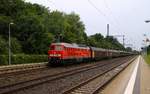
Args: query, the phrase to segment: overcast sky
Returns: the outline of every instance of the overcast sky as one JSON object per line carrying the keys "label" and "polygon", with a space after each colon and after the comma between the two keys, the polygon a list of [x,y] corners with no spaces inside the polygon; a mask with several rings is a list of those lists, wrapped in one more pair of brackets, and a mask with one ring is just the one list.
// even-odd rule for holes
{"label": "overcast sky", "polygon": [[[100,33],[105,36],[106,36],[106,25],[107,23],[110,24],[110,35],[125,35],[125,43],[128,44],[133,44],[133,47],[137,49],[140,49],[141,46],[143,46],[143,41],[142,41],[144,38],[143,34],[147,34],[147,38],[148,37],[150,36],[149,31],[150,33],[150,23],[146,23],[143,21],[148,20],[150,20],[150,0],[25,0],[25,1],[33,3],[37,3],[47,7],[51,10],[57,10],[62,11],[68,13],[75,12],[75,13],[80,15],[81,19],[84,23],[85,24],[86,30],[85,32],[89,35],[95,34],[96,33]],[[117,39],[122,43],[122,39],[121,37]]]}

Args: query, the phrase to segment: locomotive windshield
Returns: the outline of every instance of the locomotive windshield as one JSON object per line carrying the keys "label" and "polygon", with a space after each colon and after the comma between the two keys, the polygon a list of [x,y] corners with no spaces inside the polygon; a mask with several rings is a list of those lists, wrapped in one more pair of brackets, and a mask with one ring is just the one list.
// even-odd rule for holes
{"label": "locomotive windshield", "polygon": [[55,50],[59,51],[63,50],[63,46],[59,45],[56,45],[55,48]]}

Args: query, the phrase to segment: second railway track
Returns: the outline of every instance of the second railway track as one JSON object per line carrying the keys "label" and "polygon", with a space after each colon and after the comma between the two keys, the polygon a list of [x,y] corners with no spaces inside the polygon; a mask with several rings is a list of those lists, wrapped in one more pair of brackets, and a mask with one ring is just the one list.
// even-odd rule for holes
{"label": "second railway track", "polygon": [[109,75],[115,76],[119,73],[118,70],[122,71],[120,70],[122,70],[129,64],[134,60],[134,58],[132,59],[128,62],[124,64],[119,63],[114,66],[108,67],[106,67],[106,70],[99,74],[94,76],[94,77],[91,78],[86,80],[75,86],[63,92],[63,94],[96,94],[100,88],[108,82],[108,80],[110,80],[113,78],[111,77],[106,77]]}
{"label": "second railway track", "polygon": [[47,67],[46,64],[48,63],[36,63],[34,64],[23,64],[15,65],[1,66],[0,69],[0,75],[9,74],[19,72],[23,72],[24,71],[38,69]]}
{"label": "second railway track", "polygon": [[[60,88],[62,88],[62,87],[60,87],[60,86],[62,86],[62,83],[59,83],[59,80],[61,82],[65,80],[67,81],[67,79],[72,78],[74,77],[75,80],[75,77],[79,77],[75,75],[81,75],[83,76],[89,72],[89,73],[93,71],[95,71],[95,73],[92,74],[97,74],[96,71],[102,72],[101,73],[99,73],[99,75],[96,75],[94,76],[94,75],[91,75],[90,78],[92,80],[92,79],[98,78],[99,75],[101,75],[111,70],[111,69],[114,69],[116,67],[121,64],[120,63],[116,63],[117,65],[114,64],[114,62],[118,62],[117,60],[114,60],[113,63],[109,64],[108,63],[104,63],[104,64],[96,64],[94,66],[86,66],[87,67],[77,68],[72,70],[69,70],[64,72],[61,72],[53,75],[48,75],[43,77],[37,78],[36,79],[32,79],[27,81],[19,82],[20,83],[10,84],[10,85],[2,86],[0,87],[0,94],[13,94],[14,93],[15,94],[16,92],[21,92],[17,94],[23,94],[22,90],[27,90],[28,91],[29,88],[29,91],[30,91],[30,88],[33,88],[33,87],[39,86],[45,83],[46,84],[49,83],[49,86],[52,87],[52,90],[49,91],[50,93],[47,93],[47,94],[51,94],[52,92],[53,94],[59,94],[61,92],[62,93],[64,92],[64,93],[67,93],[67,92],[72,92],[72,90],[74,90],[75,89],[75,87],[71,86],[68,85],[68,86],[66,86],[64,85],[64,89],[62,89],[62,91],[59,91],[60,90]],[[83,81],[85,81],[85,80],[83,80],[83,78],[82,78],[82,81],[76,81],[75,83],[76,83],[77,87],[82,85],[81,84],[84,84],[85,85],[85,83],[89,82],[90,80],[89,79],[88,80],[86,80],[87,82],[83,82]],[[128,58],[126,57],[126,60],[124,56],[124,59],[122,60],[122,62],[124,61],[125,62],[127,61],[127,59],[131,59],[131,57],[129,57]],[[56,90],[55,84],[58,85]],[[67,84],[67,83],[63,82],[63,84]],[[105,69],[109,68],[108,70]],[[71,80],[68,80],[68,81],[71,81]],[[73,84],[73,83],[70,83],[70,84]],[[61,84],[60,86],[58,84]],[[30,92],[33,93],[33,91]],[[38,94],[38,93],[35,93],[35,94]],[[87,77],[86,79],[89,78]],[[110,66],[111,68],[109,68]],[[72,87],[71,89],[70,87]],[[59,92],[57,92],[58,90]],[[39,94],[41,94],[40,92]],[[78,78],[81,79],[81,78]],[[88,75],[90,75],[88,74]],[[55,88],[53,89],[53,88]],[[82,82],[82,83],[81,83]],[[60,88],[59,88],[60,87]],[[71,91],[70,90],[71,90]],[[69,93],[68,93],[69,94]],[[86,93],[85,94],[86,94]]]}

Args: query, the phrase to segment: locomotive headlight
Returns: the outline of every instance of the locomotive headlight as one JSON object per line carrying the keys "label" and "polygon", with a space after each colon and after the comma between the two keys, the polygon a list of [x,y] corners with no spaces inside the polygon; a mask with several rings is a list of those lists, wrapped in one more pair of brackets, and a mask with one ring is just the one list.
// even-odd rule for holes
{"label": "locomotive headlight", "polygon": [[48,56],[61,56],[61,54],[51,54]]}
{"label": "locomotive headlight", "polygon": [[61,56],[61,54],[57,54],[57,56]]}
{"label": "locomotive headlight", "polygon": [[55,56],[52,54],[48,55],[51,56]]}

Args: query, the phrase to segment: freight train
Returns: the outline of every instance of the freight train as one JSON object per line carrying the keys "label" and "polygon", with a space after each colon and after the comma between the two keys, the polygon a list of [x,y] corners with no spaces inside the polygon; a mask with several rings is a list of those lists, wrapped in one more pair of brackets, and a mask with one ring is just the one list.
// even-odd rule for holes
{"label": "freight train", "polygon": [[128,52],[116,50],[112,50],[104,49],[100,48],[92,47],[81,45],[66,43],[53,43],[50,45],[50,49],[48,51],[48,64],[51,65],[60,65],[70,63],[84,62],[95,61],[106,58],[120,57],[123,56],[131,55],[132,53],[133,52]]}

